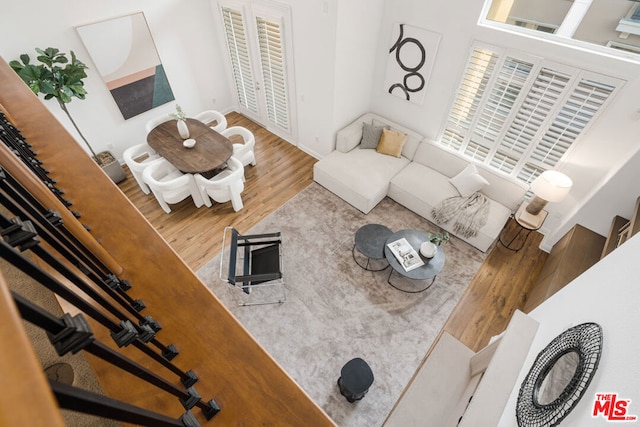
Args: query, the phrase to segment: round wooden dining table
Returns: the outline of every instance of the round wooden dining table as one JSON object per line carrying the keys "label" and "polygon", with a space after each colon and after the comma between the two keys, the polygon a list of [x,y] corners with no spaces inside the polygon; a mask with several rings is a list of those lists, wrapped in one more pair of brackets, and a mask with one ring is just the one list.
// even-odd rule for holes
{"label": "round wooden dining table", "polygon": [[184,173],[200,173],[206,177],[214,174],[216,170],[223,168],[233,152],[233,145],[229,139],[212,129],[206,124],[198,120],[187,118],[186,122],[189,130],[189,137],[196,140],[195,146],[188,148],[183,145],[184,139],[179,135],[176,120],[172,120],[162,123],[151,130],[147,136],[147,143],[163,157]]}

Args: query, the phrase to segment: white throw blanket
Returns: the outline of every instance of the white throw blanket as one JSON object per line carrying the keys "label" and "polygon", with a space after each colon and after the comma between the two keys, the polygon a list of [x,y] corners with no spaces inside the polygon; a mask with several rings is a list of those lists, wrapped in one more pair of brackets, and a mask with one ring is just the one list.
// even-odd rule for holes
{"label": "white throw blanket", "polygon": [[489,201],[486,196],[478,192],[476,192],[467,197],[457,196],[448,198],[442,201],[440,206],[433,209],[432,215],[437,224],[446,223],[455,218],[453,229],[454,234],[467,238],[476,236],[478,232],[487,222],[489,211]]}

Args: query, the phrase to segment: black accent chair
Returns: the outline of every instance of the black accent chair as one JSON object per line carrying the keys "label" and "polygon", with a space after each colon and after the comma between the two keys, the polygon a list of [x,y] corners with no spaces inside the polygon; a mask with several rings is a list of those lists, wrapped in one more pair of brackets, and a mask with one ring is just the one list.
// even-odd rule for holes
{"label": "black accent chair", "polygon": [[[283,267],[282,240],[280,232],[246,235],[241,235],[234,227],[226,227],[223,236],[220,266],[220,278],[229,284],[237,303],[242,306],[251,305],[281,303],[286,300]],[[229,238],[229,247],[225,253],[226,242]]]}

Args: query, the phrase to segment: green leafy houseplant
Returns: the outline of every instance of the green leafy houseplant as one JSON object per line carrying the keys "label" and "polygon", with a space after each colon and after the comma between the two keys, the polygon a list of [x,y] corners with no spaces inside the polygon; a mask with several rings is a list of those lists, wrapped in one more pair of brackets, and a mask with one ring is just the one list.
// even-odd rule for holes
{"label": "green leafy houseplant", "polygon": [[44,50],[35,47],[37,54],[36,60],[40,63],[34,64],[28,54],[20,54],[20,61],[14,60],[9,63],[12,68],[30,88],[36,95],[44,94],[44,99],[47,100],[55,98],[61,108],[65,113],[89,149],[97,163],[102,166],[104,162],[101,156],[97,155],[80,130],[71,115],[66,105],[74,98],[85,99],[87,93],[84,87],[83,79],[87,77],[86,71],[88,67],[76,57],[74,52],[70,50],[70,58],[58,49],[50,47]]}
{"label": "green leafy houseplant", "polygon": [[437,232],[435,233],[429,233],[429,240],[436,245],[439,246],[443,243],[447,243],[450,239],[450,235],[446,232],[442,233],[443,232]]}

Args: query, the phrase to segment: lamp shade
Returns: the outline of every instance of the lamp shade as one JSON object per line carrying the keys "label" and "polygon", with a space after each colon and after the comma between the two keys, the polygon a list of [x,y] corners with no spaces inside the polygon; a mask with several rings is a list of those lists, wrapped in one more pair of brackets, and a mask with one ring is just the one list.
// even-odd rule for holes
{"label": "lamp shade", "polygon": [[572,180],[564,174],[560,172],[552,170],[547,170],[537,177],[531,184],[531,189],[536,196],[549,202],[558,202],[565,198],[572,186]]}

